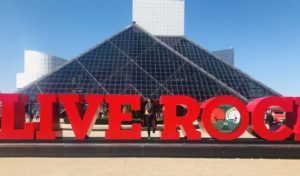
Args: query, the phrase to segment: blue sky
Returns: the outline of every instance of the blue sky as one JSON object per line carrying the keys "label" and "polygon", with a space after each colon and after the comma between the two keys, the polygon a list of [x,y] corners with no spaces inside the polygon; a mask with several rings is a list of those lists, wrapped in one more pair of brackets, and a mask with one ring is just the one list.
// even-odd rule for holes
{"label": "blue sky", "polygon": [[[217,50],[232,47],[236,48],[236,66],[253,77],[269,86],[280,93],[287,96],[300,96],[300,0],[186,0],[186,36],[209,50]],[[69,59],[75,57],[121,30],[131,23],[131,0],[111,0],[107,1],[101,0],[0,0],[0,92],[15,92],[16,80],[16,73],[23,72],[23,53],[25,49],[36,50]]]}

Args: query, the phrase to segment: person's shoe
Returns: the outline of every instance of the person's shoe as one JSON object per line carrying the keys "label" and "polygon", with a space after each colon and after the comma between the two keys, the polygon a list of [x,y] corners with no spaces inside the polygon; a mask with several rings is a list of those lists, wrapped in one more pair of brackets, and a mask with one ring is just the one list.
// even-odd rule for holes
{"label": "person's shoe", "polygon": [[155,127],[153,130],[153,133],[155,133],[156,129]]}

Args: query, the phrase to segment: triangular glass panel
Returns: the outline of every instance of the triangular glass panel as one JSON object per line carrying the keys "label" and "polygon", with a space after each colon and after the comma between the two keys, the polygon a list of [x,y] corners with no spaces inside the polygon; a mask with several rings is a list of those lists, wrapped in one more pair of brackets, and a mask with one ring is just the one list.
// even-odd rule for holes
{"label": "triangular glass panel", "polygon": [[97,93],[102,94],[106,93],[96,81],[86,72],[76,59],[59,70],[47,76],[43,79],[41,80],[37,83],[41,90],[45,93],[76,93],[80,94],[93,93]]}

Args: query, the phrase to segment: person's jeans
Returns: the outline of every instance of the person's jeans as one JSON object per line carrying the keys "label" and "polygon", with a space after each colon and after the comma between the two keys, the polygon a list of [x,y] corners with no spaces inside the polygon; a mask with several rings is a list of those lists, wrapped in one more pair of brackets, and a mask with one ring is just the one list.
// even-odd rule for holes
{"label": "person's jeans", "polygon": [[151,128],[153,124],[154,116],[152,115],[145,115],[145,120],[144,118],[146,126],[147,127],[148,137],[150,137],[150,134]]}

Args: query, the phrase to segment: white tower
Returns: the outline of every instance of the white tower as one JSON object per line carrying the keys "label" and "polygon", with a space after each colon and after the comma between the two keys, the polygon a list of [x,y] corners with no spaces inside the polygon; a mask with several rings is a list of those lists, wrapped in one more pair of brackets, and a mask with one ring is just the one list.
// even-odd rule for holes
{"label": "white tower", "polygon": [[154,35],[161,36],[184,36],[185,4],[184,0],[133,0],[133,21],[140,26],[149,32]]}

